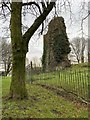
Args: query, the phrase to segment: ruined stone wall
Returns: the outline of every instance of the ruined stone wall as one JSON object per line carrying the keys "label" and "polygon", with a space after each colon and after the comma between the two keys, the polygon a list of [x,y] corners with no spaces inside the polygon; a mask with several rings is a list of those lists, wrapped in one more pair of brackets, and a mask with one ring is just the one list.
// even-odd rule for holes
{"label": "ruined stone wall", "polygon": [[[55,41],[54,40],[55,36],[62,34],[62,33],[66,35],[67,37],[66,30],[66,29],[63,17],[55,17],[55,18],[50,21],[52,22],[50,22],[48,27],[48,31],[46,35],[45,34],[43,40],[44,38],[44,46],[43,51],[44,49],[43,54],[43,65],[44,71],[52,71],[56,69],[56,66],[60,66],[58,65],[62,63],[57,63],[55,57],[53,49],[53,46]],[[67,55],[65,57],[66,60],[67,58],[66,62],[68,59],[68,57],[66,57]]]}

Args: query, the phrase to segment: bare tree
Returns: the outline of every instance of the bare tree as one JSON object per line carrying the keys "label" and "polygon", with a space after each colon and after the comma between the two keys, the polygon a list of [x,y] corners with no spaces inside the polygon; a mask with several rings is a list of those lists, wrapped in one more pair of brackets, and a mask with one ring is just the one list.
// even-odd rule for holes
{"label": "bare tree", "polygon": [[84,56],[85,48],[87,44],[87,40],[84,38],[77,37],[73,39],[70,44],[71,46],[71,53],[70,53],[72,57],[76,59],[79,64],[81,60],[82,64],[84,61]]}
{"label": "bare tree", "polygon": [[12,68],[12,62],[11,55],[12,57],[11,48],[11,44],[9,43],[4,39],[2,39],[1,42],[0,47],[1,45],[1,51],[0,52],[2,53],[1,60],[3,63],[5,71],[5,76],[7,76],[10,72]]}
{"label": "bare tree", "polygon": [[[56,0],[49,2],[38,2],[37,0],[34,2],[24,2],[21,0],[19,2],[16,0],[12,0],[12,3],[5,1],[2,2],[2,7],[1,7],[3,11],[3,15],[5,18],[8,13],[7,11],[8,10],[11,15],[10,24],[11,39],[12,49],[12,77],[10,89],[10,98],[15,99],[26,99],[28,96],[26,87],[25,82],[25,66],[26,54],[28,51],[28,44],[31,38],[35,32],[40,26],[46,18],[55,5]],[[29,11],[31,11],[31,7],[33,7],[33,10],[38,13],[34,22],[28,28],[23,34],[22,32],[22,15],[24,7],[26,9],[30,8]],[[37,12],[36,9],[32,6],[34,6],[37,8]],[[6,8],[8,9],[6,10],[5,8]]]}

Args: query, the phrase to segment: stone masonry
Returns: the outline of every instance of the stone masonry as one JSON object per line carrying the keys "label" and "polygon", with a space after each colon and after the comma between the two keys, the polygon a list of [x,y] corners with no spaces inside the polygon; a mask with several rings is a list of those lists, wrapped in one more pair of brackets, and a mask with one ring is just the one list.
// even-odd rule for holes
{"label": "stone masonry", "polygon": [[45,34],[43,39],[44,39],[43,43],[44,41],[43,55],[44,59],[43,60],[43,67],[44,71],[52,71],[56,69],[58,67],[65,67],[70,65],[70,61],[68,59],[68,55],[65,55],[65,56],[62,62],[61,62],[57,64],[57,63],[54,56],[53,47],[52,47],[54,43],[54,40],[55,36],[56,36],[62,32],[66,34],[66,27],[64,22],[64,18],[62,17],[55,17],[55,18],[50,21],[52,22],[50,22],[48,27],[48,31],[46,35]]}

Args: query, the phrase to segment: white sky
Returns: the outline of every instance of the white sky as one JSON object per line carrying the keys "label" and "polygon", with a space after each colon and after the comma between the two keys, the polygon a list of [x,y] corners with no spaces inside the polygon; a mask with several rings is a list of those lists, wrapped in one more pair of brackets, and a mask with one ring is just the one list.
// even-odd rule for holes
{"label": "white sky", "polygon": [[[77,1],[75,2],[74,3],[72,7],[73,12],[74,14],[72,18],[73,20],[72,24],[71,25],[70,17],[70,13],[66,12],[60,14],[60,16],[63,16],[65,20],[66,28],[66,30],[69,40],[72,40],[73,37],[81,36],[80,37],[82,36],[81,32],[80,28],[81,30],[81,21],[80,20],[78,11],[80,11],[78,6],[80,1],[75,0]],[[27,53],[27,57],[31,59],[34,57],[41,58],[43,53],[43,36],[41,36],[39,40],[38,38],[38,40],[34,38],[33,40],[32,38],[29,44],[29,52]],[[84,22],[84,25],[83,26],[85,35],[83,36],[87,38],[88,32],[88,22],[87,24],[88,20],[87,18]],[[84,16],[82,17],[85,17],[85,13]],[[87,13],[86,14],[87,16]]]}
{"label": "white sky", "polygon": [[[83,0],[71,0],[73,1],[72,4],[72,9],[73,13],[72,18],[73,21],[71,25],[70,14],[71,13],[67,12],[63,11],[63,12],[59,14],[59,16],[63,16],[65,20],[67,34],[70,41],[73,37],[80,36],[81,38],[81,33],[80,28],[81,30],[80,24],[81,26],[80,22],[81,24],[80,17],[82,16],[78,16],[81,14],[77,13],[80,11],[80,2],[83,1]],[[35,34],[31,39],[29,43],[29,53],[28,51],[27,56],[30,60],[34,57],[40,58],[42,57],[43,49],[43,36],[40,36],[39,40],[38,38],[39,37]],[[24,25],[30,26],[33,22],[34,21],[33,16],[32,16],[28,14],[26,17],[26,18],[23,19],[24,23]],[[4,24],[0,19],[0,31],[3,31],[1,32],[0,33],[0,37],[3,37],[4,35],[4,29],[2,29],[4,25],[5,27],[5,25],[9,26],[9,20],[7,19],[8,21]],[[87,25],[88,20],[87,18],[84,22],[84,27],[83,25],[85,36],[83,37],[87,37],[88,33],[88,23]],[[88,13],[84,13],[84,17],[83,15],[84,18],[87,14]],[[84,0],[86,2],[88,2],[88,0]]]}

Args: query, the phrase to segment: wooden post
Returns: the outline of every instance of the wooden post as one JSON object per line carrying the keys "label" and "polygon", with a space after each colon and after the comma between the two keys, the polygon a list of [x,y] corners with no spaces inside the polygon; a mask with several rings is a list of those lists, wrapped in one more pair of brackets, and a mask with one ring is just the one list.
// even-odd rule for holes
{"label": "wooden post", "polygon": [[33,65],[31,60],[30,65],[31,66],[30,73],[30,82],[32,83],[33,82],[32,77],[32,75]]}

